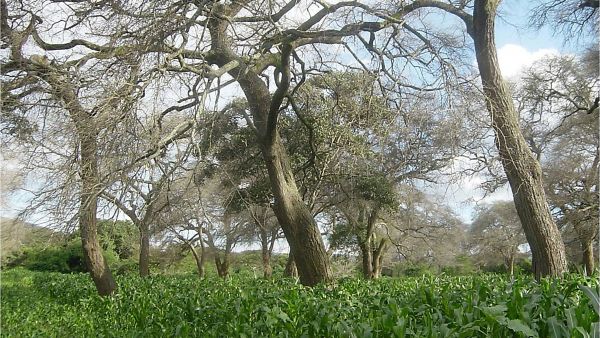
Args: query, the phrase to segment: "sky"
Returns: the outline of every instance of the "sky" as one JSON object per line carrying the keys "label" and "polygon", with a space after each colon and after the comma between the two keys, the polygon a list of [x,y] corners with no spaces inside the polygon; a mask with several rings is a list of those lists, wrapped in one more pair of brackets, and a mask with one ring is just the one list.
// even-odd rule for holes
{"label": "sky", "polygon": [[[496,42],[501,70],[505,78],[517,79],[520,71],[542,57],[550,54],[573,53],[577,50],[576,46],[566,45],[560,36],[554,36],[549,28],[544,28],[538,31],[528,28],[527,23],[531,1],[507,0],[502,3],[500,10],[501,17],[496,23]],[[470,223],[476,203],[485,203],[497,200],[507,200],[511,199],[510,189],[506,187],[500,189],[495,193],[484,198],[484,192],[477,188],[482,179],[476,177],[472,177],[441,187],[430,188],[429,192],[443,198],[455,211],[463,221]],[[7,188],[14,178],[10,173],[18,170],[12,162],[6,160],[0,153],[0,217],[13,217],[23,202],[23,195],[17,195],[8,198],[5,193]]]}

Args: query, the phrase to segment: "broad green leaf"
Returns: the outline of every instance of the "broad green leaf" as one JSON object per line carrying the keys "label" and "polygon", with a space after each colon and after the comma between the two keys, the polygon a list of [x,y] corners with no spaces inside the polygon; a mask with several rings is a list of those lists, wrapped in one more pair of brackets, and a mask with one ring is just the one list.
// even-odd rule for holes
{"label": "broad green leaf", "polygon": [[569,332],[570,331],[577,327],[577,320],[574,308],[570,308],[565,310],[565,315],[567,322]]}
{"label": "broad green leaf", "polygon": [[500,304],[500,305],[491,306],[487,307],[480,307],[483,312],[493,317],[500,317],[504,315],[507,311],[507,306],[505,305]]}
{"label": "broad green leaf", "polygon": [[592,337],[590,335],[584,328],[580,327],[575,327],[576,331],[580,333],[584,338],[588,338]]}
{"label": "broad green leaf", "polygon": [[517,319],[512,319],[507,322],[506,326],[510,329],[516,332],[521,333],[527,336],[528,337],[538,337],[538,334],[527,325],[525,324],[521,321]]}
{"label": "broad green leaf", "polygon": [[563,324],[558,322],[555,316],[548,318],[547,323],[549,329],[549,333],[551,338],[556,338],[569,337],[568,333],[566,329]]}
{"label": "broad green leaf", "polygon": [[600,316],[600,297],[597,291],[588,286],[584,285],[579,285],[579,287],[586,295],[589,299],[597,314]]}
{"label": "broad green leaf", "polygon": [[592,322],[591,328],[592,334],[592,338],[600,338],[600,322],[594,322],[593,324]]}

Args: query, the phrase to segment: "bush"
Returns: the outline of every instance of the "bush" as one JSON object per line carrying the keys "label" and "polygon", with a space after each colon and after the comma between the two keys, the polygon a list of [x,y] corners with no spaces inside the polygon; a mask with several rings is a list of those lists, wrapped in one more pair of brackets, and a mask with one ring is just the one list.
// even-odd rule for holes
{"label": "bush", "polygon": [[407,263],[400,263],[395,266],[393,270],[393,276],[400,276],[413,277],[434,275],[438,273],[437,269],[434,267],[424,263],[411,263],[405,262]]}
{"label": "bush", "polygon": [[[22,267],[29,270],[36,271],[68,273],[72,273],[87,272],[81,243],[79,239],[74,239],[62,244],[50,244],[25,247],[19,252],[13,253],[7,260],[5,264],[6,268]],[[113,250],[105,250],[103,253],[109,266],[118,266],[119,260],[118,256]]]}
{"label": "bush", "polygon": [[446,266],[441,269],[445,274],[450,275],[456,276],[472,274],[476,271],[476,267],[472,260],[470,256],[464,255],[457,256],[454,265]]}

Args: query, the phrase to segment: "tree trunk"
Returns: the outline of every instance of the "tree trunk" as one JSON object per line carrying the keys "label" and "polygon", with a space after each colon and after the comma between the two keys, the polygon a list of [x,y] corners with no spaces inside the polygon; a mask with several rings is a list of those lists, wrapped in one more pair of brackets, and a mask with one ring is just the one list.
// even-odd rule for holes
{"label": "tree trunk", "polygon": [[[270,107],[275,102],[280,102],[272,97],[267,86],[259,76],[256,71],[247,65],[245,60],[236,55],[229,44],[229,40],[227,30],[228,22],[216,15],[208,23],[211,36],[211,49],[212,53],[209,57],[209,61],[222,67],[231,62],[238,62],[237,67],[227,71],[237,81],[244,93],[249,105],[264,160],[268,171],[271,188],[275,201],[273,209],[288,242],[291,251],[294,255],[301,283],[308,286],[312,286],[322,282],[327,282],[331,280],[331,271],[328,259],[320,232],[308,207],[303,202],[295,181],[286,150],[281,141],[277,127],[277,113],[280,107]],[[289,55],[281,57],[281,64],[289,63]],[[289,78],[289,69],[281,72]],[[289,85],[289,81],[280,81]],[[278,87],[278,94],[282,94]],[[278,99],[283,97],[278,95]]]}
{"label": "tree trunk", "polygon": [[95,132],[88,129],[93,129],[92,125],[87,125],[85,133],[79,130],[81,159],[81,203],[79,211],[79,220],[80,230],[85,262],[100,296],[107,296],[113,294],[116,290],[117,286],[106,261],[102,253],[97,234],[97,208],[99,189],[97,159],[97,144]]}
{"label": "tree trunk", "polygon": [[194,257],[196,263],[198,276],[201,280],[203,278],[205,274],[204,269],[205,255],[204,253],[205,251],[203,246],[201,246],[201,250],[200,255],[197,251],[196,248],[192,245],[190,245],[190,249]]}
{"label": "tree trunk", "polygon": [[263,277],[267,279],[272,277],[272,268],[270,263],[271,259],[271,253],[269,245],[268,234],[264,224],[259,224],[258,227],[259,227],[261,244],[261,253],[263,269]]}
{"label": "tree trunk", "polygon": [[139,225],[140,237],[140,242],[139,265],[139,271],[140,277],[146,277],[150,275],[149,266],[149,260],[150,242],[149,229],[148,224],[143,223]]}
{"label": "tree trunk", "polygon": [[386,246],[386,242],[385,239],[381,239],[377,249],[373,252],[373,262],[372,267],[373,265],[372,279],[376,279],[381,277],[382,266],[383,258]]}
{"label": "tree trunk", "polygon": [[507,257],[506,261],[507,269],[509,273],[510,277],[514,275],[514,267],[515,255],[516,254],[512,253],[508,255],[510,256],[508,257]]}
{"label": "tree trunk", "polygon": [[382,261],[383,255],[374,256],[376,255],[373,256],[373,266],[372,279],[377,279],[381,277],[382,265]]}
{"label": "tree trunk", "polygon": [[309,286],[313,286],[321,282],[327,282],[331,280],[331,273],[328,258],[320,232],[312,215],[302,200],[294,179],[286,152],[277,133],[272,145],[263,146],[263,155],[266,161],[271,184],[271,188],[275,198],[274,211],[286,237],[297,267],[301,284]]}
{"label": "tree trunk", "polygon": [[230,254],[226,253],[223,255],[223,259],[220,258],[218,253],[216,253],[215,259],[215,263],[219,277],[226,279],[228,277],[229,273],[229,255]]}
{"label": "tree trunk", "polygon": [[293,254],[290,252],[287,260],[286,265],[284,272],[284,275],[287,277],[297,278],[298,276],[298,271],[296,267]]}
{"label": "tree trunk", "polygon": [[512,191],[516,208],[529,244],[532,251],[534,272],[537,279],[546,276],[559,276],[568,270],[565,249],[560,233],[551,216],[543,188],[541,168],[529,148],[519,128],[519,119],[507,87],[501,76],[494,39],[494,23],[499,0],[476,0],[474,7],[472,36],[474,40],[476,55],[487,107],[490,114],[495,135],[495,141],[499,151],[500,157]]}
{"label": "tree trunk", "polygon": [[367,241],[359,246],[361,251],[363,277],[368,280],[373,279],[373,253],[371,249],[370,242],[368,239]]}
{"label": "tree trunk", "polygon": [[270,262],[271,255],[270,254],[267,249],[263,248],[262,251],[262,256],[263,274],[264,278],[268,279],[272,277],[272,268]]}
{"label": "tree trunk", "polygon": [[116,290],[117,286],[102,252],[97,235],[97,208],[100,189],[97,154],[98,150],[97,139],[97,132],[94,121],[78,100],[75,89],[64,75],[51,68],[45,68],[43,72],[38,73],[50,84],[53,90],[53,94],[63,102],[71,118],[75,125],[80,144],[80,157],[81,199],[79,211],[79,224],[83,249],[84,260],[100,296],[112,295]]}
{"label": "tree trunk", "polygon": [[591,240],[581,241],[582,249],[582,258],[584,265],[585,266],[587,275],[590,276],[594,273],[594,269],[595,269],[593,241]]}

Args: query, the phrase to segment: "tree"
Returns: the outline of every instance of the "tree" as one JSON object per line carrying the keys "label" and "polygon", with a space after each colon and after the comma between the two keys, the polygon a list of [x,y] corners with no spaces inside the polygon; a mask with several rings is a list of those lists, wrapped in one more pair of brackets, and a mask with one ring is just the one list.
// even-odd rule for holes
{"label": "tree", "polygon": [[391,251],[388,260],[393,261],[406,262],[412,265],[426,265],[430,268],[441,269],[455,265],[459,257],[464,255],[466,247],[465,225],[446,204],[439,202],[433,197],[408,184],[404,184],[398,187],[397,193],[401,202],[396,211],[389,216],[386,223],[388,236],[391,245],[395,250]]}
{"label": "tree", "polygon": [[510,275],[513,275],[515,261],[519,253],[519,246],[525,243],[526,241],[520,222],[513,203],[500,201],[489,205],[482,206],[477,212],[477,215],[471,226],[469,233],[472,244],[476,254],[486,260],[493,262],[495,257],[499,254]]}
{"label": "tree", "polygon": [[[421,97],[461,84],[468,62],[459,62],[466,53],[462,39],[450,36],[412,14],[423,8],[436,7],[456,15],[466,23],[468,33],[473,36],[484,91],[502,161],[514,194],[521,218],[534,253],[537,275],[560,274],[564,269],[564,256],[556,226],[551,221],[541,186],[541,175],[518,129],[516,116],[498,71],[493,35],[493,26],[497,1],[476,1],[473,15],[466,13],[467,2],[445,2],[433,0],[417,0],[407,3],[382,3],[366,4],[352,1],[329,4],[319,1],[264,2],[247,0],[228,2],[145,1],[141,3],[115,2],[94,3],[64,0],[71,15],[61,19],[74,39],[50,44],[31,34],[37,44],[47,50],[75,51],[82,49],[89,52],[79,63],[84,65],[90,60],[102,60],[102,64],[117,64],[129,69],[146,70],[161,80],[150,91],[160,96],[159,84],[168,83],[176,94],[174,99],[164,98],[167,108],[153,117],[159,127],[164,116],[174,112],[183,112],[191,115],[164,137],[153,140],[153,147],[135,160],[136,164],[156,156],[179,137],[190,131],[203,111],[206,96],[229,85],[238,86],[247,98],[248,109],[243,111],[245,122],[255,135],[254,144],[259,150],[266,168],[274,201],[274,212],[289,244],[303,284],[310,285],[328,281],[331,275],[327,254],[309,200],[304,200],[302,188],[298,184],[281,125],[286,108],[294,105],[295,96],[311,76],[334,69],[341,63],[374,76],[380,91],[394,94],[385,96],[401,106],[407,98]],[[131,105],[145,89],[130,85],[121,91]],[[332,55],[322,47],[325,43],[346,52],[343,56]],[[36,32],[41,23],[30,14],[31,22],[29,32]],[[19,50],[25,40],[17,38],[9,44]],[[451,95],[440,94],[437,98],[444,102],[452,102]],[[38,2],[23,5],[26,10],[40,8]],[[21,63],[15,63],[13,69],[23,68]],[[94,35],[95,42],[85,40]]]}
{"label": "tree", "polygon": [[[214,75],[209,66],[218,65],[220,74],[227,73],[243,91],[249,104],[248,121],[257,135],[257,142],[266,166],[274,199],[274,209],[296,261],[301,282],[307,286],[330,280],[331,275],[326,252],[313,216],[303,200],[294,178],[288,155],[278,129],[278,120],[282,106],[288,103],[294,91],[291,84],[301,85],[310,69],[301,55],[317,44],[332,44],[346,47],[363,46],[381,58],[422,57],[429,68],[414,67],[415,71],[447,74],[451,64],[442,61],[439,53],[432,54],[435,47],[418,29],[413,29],[401,19],[411,11],[404,10],[388,15],[386,6],[373,7],[353,2],[343,2],[332,5],[316,2],[318,10],[298,24],[292,19],[292,10],[298,10],[302,3],[298,1],[283,3],[265,3],[253,1],[244,1],[229,3],[167,3],[150,1],[138,7],[118,4],[90,8],[88,13],[108,11],[115,17],[124,17],[135,23],[127,32],[144,43],[150,53],[163,53],[167,62],[164,69],[174,72],[193,74],[198,78],[191,91],[195,94],[209,91]],[[373,65],[374,70],[385,69],[382,73],[392,76],[399,63],[382,61]],[[378,42],[385,49],[401,48],[403,52],[387,54],[375,45],[375,34],[381,32]],[[387,87],[399,91],[400,79],[388,82]],[[349,54],[360,67],[362,60],[350,50]],[[268,87],[273,81],[277,87],[272,94]],[[361,32],[370,35],[369,42],[360,36]],[[395,32],[405,28],[408,34],[400,35]],[[427,87],[437,86],[436,81],[425,83]],[[371,17],[374,21],[361,21],[360,17]],[[413,90],[418,91],[422,88],[412,86]],[[139,17],[156,24],[148,24]],[[326,68],[323,64],[313,69]],[[341,28],[334,22],[343,22]],[[348,44],[345,40],[355,40]],[[188,98],[193,101],[193,94]]]}
{"label": "tree", "polygon": [[[3,0],[0,6],[2,19],[1,24],[3,48],[11,51],[3,61],[3,76],[2,97],[8,99],[4,107],[12,110],[17,107],[33,107],[23,109],[25,113],[35,112],[35,105],[29,106],[28,103],[37,101],[41,97],[51,103],[48,110],[58,116],[66,114],[77,141],[77,151],[74,157],[78,166],[79,203],[78,218],[85,261],[99,294],[105,296],[115,292],[116,284],[102,252],[98,239],[97,222],[98,195],[103,184],[99,166],[99,139],[103,136],[129,111],[132,97],[139,95],[135,84],[140,76],[138,67],[132,66],[119,69],[121,81],[117,81],[110,77],[118,67],[111,69],[110,65],[97,64],[94,70],[102,72],[103,67],[105,78],[98,76],[96,83],[79,80],[91,78],[82,74],[87,73],[98,75],[85,65],[89,59],[108,59],[115,58],[116,54],[90,55],[72,59],[62,56],[28,55],[24,47],[29,40],[33,40],[36,46],[47,52],[61,49],[62,45],[56,45],[45,42],[37,29],[43,22],[42,18],[34,14],[25,6],[16,6]],[[96,101],[84,96],[96,90],[100,92]],[[106,85],[106,76],[112,83],[112,90],[103,91],[102,85]],[[119,111],[119,116],[110,116],[114,111]],[[130,55],[130,61],[136,58]]]}
{"label": "tree", "polygon": [[567,39],[574,38],[578,39],[582,36],[590,35],[593,39],[597,32],[598,9],[600,1],[596,0],[548,0],[543,1],[533,9],[530,18],[531,25],[539,29],[544,26],[551,25],[552,29],[557,33],[562,33]]}
{"label": "tree", "polygon": [[515,94],[527,142],[544,169],[545,187],[558,222],[562,226],[564,231],[574,231],[581,248],[583,261],[589,274],[594,270],[593,243],[597,236],[598,204],[598,156],[598,110],[596,89],[598,85],[597,51],[589,50],[578,58],[571,56],[554,56],[540,60],[524,73],[521,84],[517,86]]}
{"label": "tree", "polygon": [[477,62],[487,109],[490,115],[493,129],[495,133],[495,143],[499,151],[500,159],[512,191],[516,208],[532,252],[534,274],[538,279],[544,276],[559,276],[568,270],[564,244],[557,226],[551,216],[543,186],[542,171],[539,163],[533,155],[519,127],[519,118],[507,86],[501,75],[494,38],[495,19],[500,0],[475,0],[472,14],[466,13],[464,3],[459,7],[439,1],[415,1],[411,6],[435,7],[455,15],[465,23],[467,32],[473,38]]}
{"label": "tree", "polygon": [[432,180],[435,173],[461,153],[461,146],[467,148],[468,144],[462,136],[462,119],[451,112],[444,112],[428,115],[422,114],[427,104],[431,109],[433,101],[456,94],[451,92],[438,95],[429,93],[403,99],[391,93],[381,91],[375,76],[362,71],[346,71],[312,77],[297,92],[292,102],[292,111],[285,116],[282,132],[284,136],[300,128],[308,130],[301,136],[296,136],[291,142],[295,148],[294,168],[302,168],[297,175],[302,183],[303,194],[313,207],[315,213],[325,212],[337,221],[330,235],[330,242],[337,248],[353,246],[360,250],[363,261],[363,273],[366,279],[378,278],[382,269],[381,261],[387,248],[386,219],[392,216],[398,203],[395,192],[397,186],[413,180]]}
{"label": "tree", "polygon": [[140,237],[139,271],[141,278],[150,275],[149,264],[151,226],[156,224],[156,218],[172,203],[178,200],[169,195],[169,191],[175,183],[177,176],[181,177],[185,181],[185,176],[177,175],[186,170],[182,166],[189,155],[189,144],[188,149],[174,155],[174,158],[163,161],[157,158],[153,159],[143,168],[132,173],[131,177],[123,178],[113,184],[110,190],[121,189],[113,194],[108,188],[101,192],[101,196],[120,210],[138,227]]}
{"label": "tree", "polygon": [[385,227],[382,217],[385,212],[396,207],[398,202],[394,190],[394,186],[382,176],[375,176],[371,177],[362,177],[358,183],[351,187],[352,191],[346,191],[348,198],[337,204],[337,208],[344,216],[347,229],[343,230],[353,235],[355,244],[360,248],[363,274],[366,279],[375,279],[381,276],[383,253],[384,255],[387,244],[386,231],[380,227]]}

